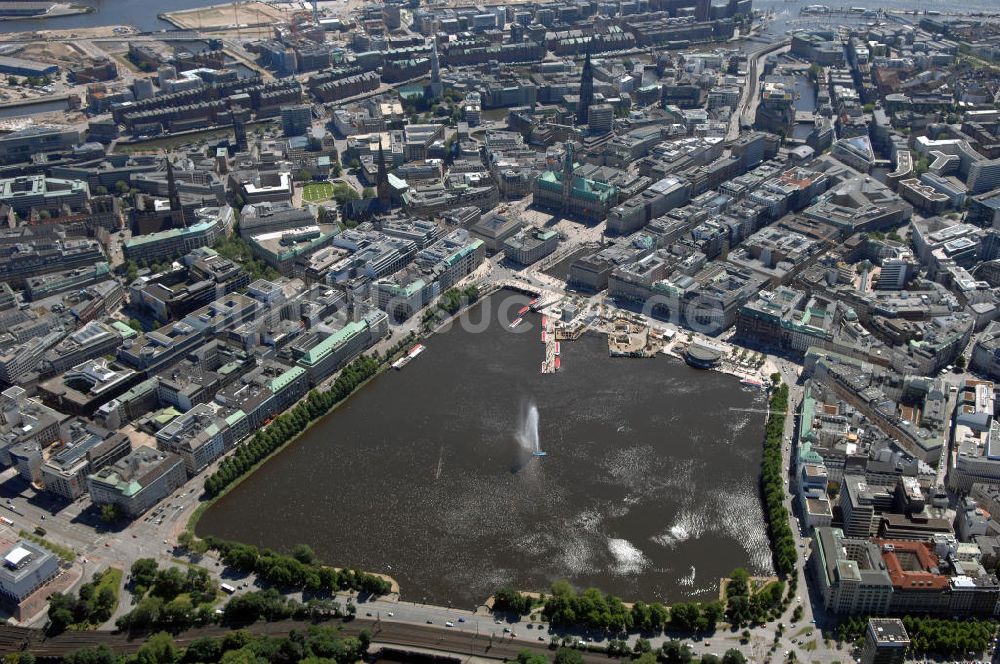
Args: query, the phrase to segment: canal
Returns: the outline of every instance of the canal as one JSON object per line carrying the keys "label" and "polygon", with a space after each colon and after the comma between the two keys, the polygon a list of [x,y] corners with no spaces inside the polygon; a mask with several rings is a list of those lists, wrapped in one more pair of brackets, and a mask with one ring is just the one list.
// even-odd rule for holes
{"label": "canal", "polygon": [[[759,575],[772,570],[757,486],[763,425],[764,398],[725,374],[697,371],[674,359],[615,359],[608,356],[606,338],[594,334],[562,345],[562,372],[550,376],[538,373],[543,354],[538,317],[530,313],[513,332],[507,322],[527,300],[504,292],[481,303],[458,325],[425,341],[426,351],[403,369],[377,378],[209,509],[198,524],[198,532],[289,552],[298,543],[308,543],[328,563],[390,574],[400,582],[404,598],[472,607],[502,585],[544,591],[553,580],[566,579],[581,587],[596,586],[625,598],[671,602],[715,597],[718,579],[740,565]],[[531,456],[531,439],[536,436],[544,457]],[[537,434],[532,426],[531,408],[537,409]]]}

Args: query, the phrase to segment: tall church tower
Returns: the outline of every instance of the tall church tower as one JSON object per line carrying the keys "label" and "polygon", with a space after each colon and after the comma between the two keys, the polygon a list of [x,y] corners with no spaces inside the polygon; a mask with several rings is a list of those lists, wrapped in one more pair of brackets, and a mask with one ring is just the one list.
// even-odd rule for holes
{"label": "tall church tower", "polygon": [[167,156],[166,163],[166,175],[167,179],[169,203],[171,212],[171,219],[174,227],[186,227],[186,222],[174,174],[172,159]]}
{"label": "tall church tower", "polygon": [[443,85],[441,81],[439,60],[436,37],[432,37],[431,72],[431,85],[430,83],[432,97],[436,99],[441,97],[443,92]]}

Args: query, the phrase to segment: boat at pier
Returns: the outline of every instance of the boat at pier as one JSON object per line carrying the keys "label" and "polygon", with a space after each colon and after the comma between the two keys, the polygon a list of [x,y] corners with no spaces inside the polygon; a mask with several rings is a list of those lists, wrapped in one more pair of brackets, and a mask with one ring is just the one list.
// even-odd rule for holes
{"label": "boat at pier", "polygon": [[408,351],[407,356],[412,359],[416,358],[416,357],[426,349],[422,344],[417,344]]}
{"label": "boat at pier", "polygon": [[517,314],[518,316],[522,316],[527,312],[528,312],[530,307],[526,305],[527,306],[525,306],[518,310]]}
{"label": "boat at pier", "polygon": [[510,328],[514,328],[520,324],[522,321],[523,323],[523,318],[518,317],[520,318],[515,319],[510,325]]}
{"label": "boat at pier", "polygon": [[409,355],[400,358],[392,363],[391,365],[393,369],[399,370],[406,366],[412,359]]}

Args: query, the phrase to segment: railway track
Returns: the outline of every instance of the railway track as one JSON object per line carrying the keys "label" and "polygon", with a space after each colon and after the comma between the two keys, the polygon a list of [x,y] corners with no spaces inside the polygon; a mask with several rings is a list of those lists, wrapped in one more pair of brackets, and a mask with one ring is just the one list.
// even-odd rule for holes
{"label": "railway track", "polygon": [[[519,652],[525,649],[537,652],[547,652],[547,643],[514,639],[509,635],[489,635],[453,628],[407,623],[357,619],[349,621],[335,620],[317,624],[340,627],[346,636],[355,636],[368,629],[375,644],[436,650],[444,652],[502,660],[515,658]],[[117,654],[130,654],[136,652],[146,641],[149,633],[124,633],[104,631],[70,631],[47,639],[41,630],[6,626],[0,626],[0,655],[24,651],[30,652],[40,659],[56,659],[80,649],[104,645]],[[316,622],[286,620],[272,623],[259,622],[242,628],[254,634],[280,637],[287,636],[291,631],[305,629]],[[174,641],[180,646],[186,646],[196,639],[205,637],[220,638],[231,632],[230,628],[218,625],[188,629],[174,634]],[[604,654],[584,652],[584,659],[590,664],[608,664],[609,658]]]}

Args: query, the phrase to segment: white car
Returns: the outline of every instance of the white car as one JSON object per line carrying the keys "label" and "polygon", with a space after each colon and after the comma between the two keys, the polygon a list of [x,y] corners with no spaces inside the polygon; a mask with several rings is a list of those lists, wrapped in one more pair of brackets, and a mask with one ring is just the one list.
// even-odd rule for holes
{"label": "white car", "polygon": [[448,621],[444,623],[446,627],[454,627],[454,623],[450,621]]}

